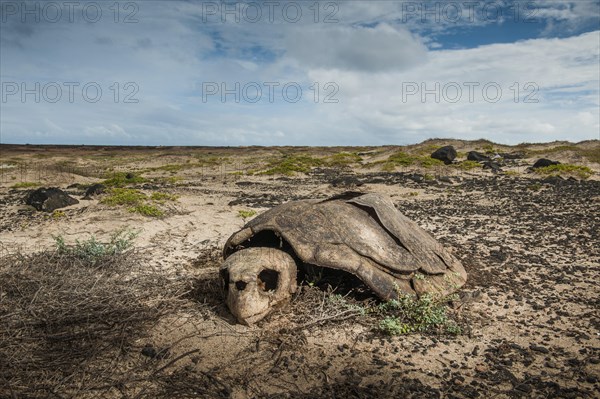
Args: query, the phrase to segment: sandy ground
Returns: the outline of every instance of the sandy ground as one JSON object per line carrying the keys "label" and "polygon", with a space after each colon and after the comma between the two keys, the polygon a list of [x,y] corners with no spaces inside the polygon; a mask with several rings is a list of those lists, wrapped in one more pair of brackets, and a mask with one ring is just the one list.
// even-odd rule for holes
{"label": "sandy ground", "polygon": [[[340,148],[82,148],[73,149],[7,145],[1,148],[0,211],[0,251],[30,253],[53,246],[55,235],[62,235],[68,243],[94,236],[102,241],[122,226],[140,231],[136,244],[149,268],[176,279],[187,279],[198,287],[195,300],[203,310],[195,313],[192,308],[165,318],[139,344],[170,348],[170,358],[154,360],[163,364],[183,353],[194,352],[177,362],[189,378],[209,373],[225,385],[228,397],[398,397],[589,398],[600,397],[600,238],[600,166],[573,149],[551,150],[568,142],[528,146],[534,153],[505,163],[502,174],[480,169],[466,170],[444,166],[432,169],[410,166],[384,172],[376,165],[323,166],[293,176],[248,174],[248,170],[260,169],[268,159],[288,153],[326,157],[345,150],[361,152],[364,165],[384,159],[399,148],[393,147],[352,149]],[[222,302],[201,288],[217,285],[218,248],[246,222],[237,211],[253,210],[259,213],[283,202],[304,198],[322,198],[349,190],[384,193],[390,196],[399,210],[430,232],[462,260],[470,276],[461,293],[462,300],[450,309],[465,326],[460,336],[414,334],[390,338],[353,319],[304,325],[301,320],[294,331],[281,331],[295,305],[279,310],[255,327],[236,325]],[[125,207],[113,207],[100,203],[99,198],[82,201],[83,189],[68,185],[97,183],[109,171],[142,172],[149,181],[131,186],[147,194],[158,191],[179,195],[178,200],[164,204],[165,217],[153,218],[129,212]],[[21,201],[29,188],[12,188],[21,181],[63,188],[81,201],[57,215],[34,211]],[[527,168],[546,151],[547,158],[590,167],[596,174],[588,179],[549,178],[528,172]],[[405,149],[410,152],[450,143],[460,152],[482,148],[486,143],[437,140]],[[600,151],[598,141],[577,144],[579,149]],[[432,176],[421,182],[413,181],[414,172]],[[156,170],[157,166],[185,165],[177,170]],[[526,149],[497,146],[498,151],[513,152]],[[201,166],[186,166],[200,161]]]}

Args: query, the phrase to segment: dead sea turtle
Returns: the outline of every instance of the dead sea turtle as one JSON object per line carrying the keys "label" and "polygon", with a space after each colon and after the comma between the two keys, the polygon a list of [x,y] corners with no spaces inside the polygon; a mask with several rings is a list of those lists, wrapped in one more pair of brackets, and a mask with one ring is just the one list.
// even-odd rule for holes
{"label": "dead sea turtle", "polygon": [[465,283],[467,276],[462,264],[429,234],[398,211],[390,199],[378,194],[347,193],[324,200],[299,200],[280,205],[256,217],[228,239],[223,252],[224,262],[220,269],[221,278],[226,291],[228,308],[240,323],[252,324],[266,316],[273,306],[283,303],[296,291],[298,266],[311,265],[340,270],[355,275],[382,299],[392,299],[401,294],[421,295],[427,293],[446,295],[456,290]]}

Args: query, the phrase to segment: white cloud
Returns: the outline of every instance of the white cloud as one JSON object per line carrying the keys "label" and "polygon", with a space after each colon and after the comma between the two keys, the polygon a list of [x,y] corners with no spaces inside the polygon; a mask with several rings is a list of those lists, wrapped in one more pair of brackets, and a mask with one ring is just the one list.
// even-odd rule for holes
{"label": "white cloud", "polygon": [[404,29],[394,28],[387,24],[380,24],[375,27],[353,27],[336,25],[327,29],[318,29],[308,30],[300,28],[289,31],[286,41],[286,55],[295,59],[302,65],[311,68],[334,68],[372,72],[407,69],[425,61],[427,53],[427,49],[419,39]]}
{"label": "white cloud", "polygon": [[[141,2],[137,24],[114,24],[110,19],[97,24],[2,24],[0,67],[2,82],[97,82],[103,87],[103,99],[97,103],[82,102],[80,90],[74,103],[21,102],[18,95],[2,105],[1,142],[14,142],[138,144],[209,144],[213,145],[280,144],[368,144],[409,143],[432,137],[490,138],[506,142],[599,138],[598,97],[599,31],[566,38],[552,38],[483,46],[471,49],[430,51],[437,43],[414,32],[453,29],[447,24],[421,26],[413,21],[403,26],[401,2],[341,2],[336,24],[314,24],[310,17],[297,24],[226,24],[202,22],[200,2]],[[273,103],[263,101],[256,104],[213,101],[204,104],[197,86],[203,82],[247,83],[268,81],[299,82],[305,90],[303,100],[292,105],[279,98]],[[475,102],[469,102],[465,94],[458,103],[424,101],[416,95],[403,102],[401,84],[409,82],[428,85],[466,82],[497,83],[504,90],[500,102],[492,104],[483,100],[479,88]],[[581,21],[590,10],[571,1],[567,8],[555,1],[544,10],[555,23]],[[539,86],[539,104],[514,103],[511,88],[516,81],[525,95],[524,83],[533,82]],[[123,104],[124,83],[132,81],[139,85],[138,104]],[[335,82],[339,85],[338,104],[323,104],[325,82]],[[311,82],[319,82],[321,89],[318,105],[312,101]],[[115,81],[120,84],[120,100],[115,102],[110,87]]]}

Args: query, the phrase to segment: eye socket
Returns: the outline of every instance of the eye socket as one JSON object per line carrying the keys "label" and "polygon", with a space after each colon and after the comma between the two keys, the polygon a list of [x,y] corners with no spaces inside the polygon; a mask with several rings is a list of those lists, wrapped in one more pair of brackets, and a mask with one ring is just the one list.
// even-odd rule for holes
{"label": "eye socket", "polygon": [[247,284],[246,282],[242,281],[237,281],[235,284],[236,288],[238,291],[242,291],[246,288]]}
{"label": "eye socket", "polygon": [[229,284],[230,280],[229,273],[227,269],[223,269],[220,271],[220,275],[222,284],[222,289],[227,292],[229,288]]}
{"label": "eye socket", "polygon": [[258,278],[258,285],[265,291],[272,291],[276,290],[278,286],[279,276],[279,272],[271,269],[264,269],[259,273]]}

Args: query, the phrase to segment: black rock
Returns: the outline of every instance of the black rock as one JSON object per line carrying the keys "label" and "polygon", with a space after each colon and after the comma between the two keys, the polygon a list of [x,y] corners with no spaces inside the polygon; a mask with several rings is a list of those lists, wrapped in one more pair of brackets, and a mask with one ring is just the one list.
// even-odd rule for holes
{"label": "black rock", "polygon": [[539,346],[534,344],[531,344],[530,347],[531,350],[545,354],[551,353],[549,352],[551,351],[547,348],[543,346]]}
{"label": "black rock", "polygon": [[544,183],[551,184],[561,184],[565,182],[565,179],[560,176],[550,176],[542,180]]}
{"label": "black rock", "polygon": [[437,159],[442,161],[446,164],[450,164],[456,158],[457,154],[457,153],[453,146],[445,146],[443,147],[438,149],[431,154],[431,158]]}
{"label": "black rock", "polygon": [[100,183],[96,183],[98,184],[93,184],[92,186],[88,187],[86,191],[83,199],[91,199],[91,197],[104,193],[106,187],[102,184]]}
{"label": "black rock", "polygon": [[235,183],[237,186],[244,187],[250,186],[256,183],[248,181],[240,181]]}
{"label": "black rock", "polygon": [[521,159],[525,158],[525,154],[522,152],[514,152],[510,153],[499,153],[500,156],[505,159]]}
{"label": "black rock", "polygon": [[542,158],[538,160],[537,160],[532,167],[534,169],[546,167],[560,164],[560,162],[558,161],[553,161],[548,159]]}
{"label": "black rock", "polygon": [[469,151],[467,155],[467,160],[471,161],[482,162],[490,161],[491,159],[487,156],[481,153],[474,151]]}
{"label": "black rock", "polygon": [[424,181],[424,176],[420,174],[415,174],[417,173],[409,175],[408,174],[407,178],[417,183],[420,183]]}
{"label": "black rock", "polygon": [[497,172],[501,171],[501,165],[496,162],[492,161],[488,161],[484,163],[483,164],[483,169],[485,170],[489,169],[490,170],[494,173],[499,173]]}
{"label": "black rock", "polygon": [[353,176],[342,176],[331,181],[331,185],[334,187],[358,187],[363,185],[364,183],[355,177]]}
{"label": "black rock", "polygon": [[60,189],[56,188],[40,188],[29,193],[24,200],[25,204],[32,206],[39,211],[51,212],[57,209],[62,208],[79,203],[79,201],[71,197],[66,193]]}

